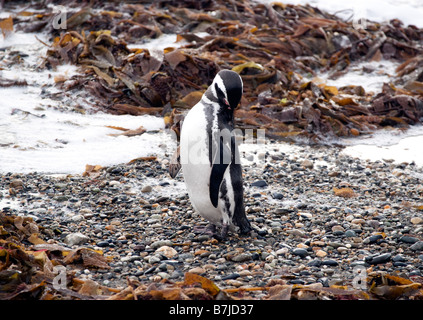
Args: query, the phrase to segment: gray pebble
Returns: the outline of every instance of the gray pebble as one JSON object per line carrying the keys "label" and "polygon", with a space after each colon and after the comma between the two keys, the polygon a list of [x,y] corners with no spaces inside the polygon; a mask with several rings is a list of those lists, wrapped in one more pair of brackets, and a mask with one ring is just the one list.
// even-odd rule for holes
{"label": "gray pebble", "polygon": [[410,249],[414,251],[423,251],[423,241],[419,241],[410,246]]}
{"label": "gray pebble", "polygon": [[163,246],[172,246],[173,242],[169,240],[160,240],[155,242],[154,242],[149,246],[153,249],[157,249]]}
{"label": "gray pebble", "polygon": [[388,262],[391,258],[391,253],[387,253],[383,254],[374,256],[369,256],[365,258],[365,260],[367,263],[375,265],[376,264],[380,264]]}
{"label": "gray pebble", "polygon": [[306,257],[308,254],[307,250],[302,248],[296,248],[292,250],[292,253],[295,255],[297,255],[301,257],[302,258]]}
{"label": "gray pebble", "polygon": [[252,259],[252,255],[248,253],[241,253],[237,255],[236,255],[231,258],[232,261],[237,262],[244,262]]}
{"label": "gray pebble", "polygon": [[64,240],[64,242],[68,245],[72,246],[73,245],[79,245],[88,242],[89,238],[89,237],[79,232],[75,232],[77,233],[72,233],[67,235]]}

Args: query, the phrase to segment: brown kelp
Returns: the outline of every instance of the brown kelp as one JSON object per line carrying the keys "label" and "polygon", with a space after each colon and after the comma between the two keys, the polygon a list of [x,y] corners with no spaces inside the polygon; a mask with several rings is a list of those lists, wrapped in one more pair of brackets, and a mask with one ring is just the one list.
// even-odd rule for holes
{"label": "brown kelp", "polygon": [[[93,1],[67,3],[59,1],[54,3],[66,5],[66,29],[53,28],[57,14],[50,8],[41,13],[22,12],[12,19],[16,28],[29,32],[45,30],[53,36],[44,63],[44,68],[54,68],[59,64],[70,63],[80,66],[83,73],[67,81],[56,83],[62,89],[80,96],[86,96],[93,106],[109,113],[138,115],[149,114],[163,116],[168,127],[177,125],[185,109],[192,107],[220,69],[232,69],[241,75],[245,85],[243,98],[235,114],[238,128],[264,128],[269,137],[280,139],[306,138],[310,142],[319,142],[323,138],[364,134],[386,126],[403,127],[418,123],[423,115],[421,98],[423,87],[421,58],[422,30],[414,26],[404,26],[398,19],[385,23],[367,22],[365,29],[310,6],[288,5],[280,3],[262,4],[251,1],[204,1],[198,2],[188,1],[144,1],[140,4]],[[330,87],[316,76],[319,72],[327,72],[332,80],[349,72],[351,66],[359,62],[383,60],[388,59],[401,63],[391,81],[383,86],[380,92],[368,92],[361,86]],[[128,44],[158,38],[164,34],[176,34],[179,44],[162,50],[147,50],[141,43],[138,48],[129,48]],[[32,5],[41,9],[42,1]]]}

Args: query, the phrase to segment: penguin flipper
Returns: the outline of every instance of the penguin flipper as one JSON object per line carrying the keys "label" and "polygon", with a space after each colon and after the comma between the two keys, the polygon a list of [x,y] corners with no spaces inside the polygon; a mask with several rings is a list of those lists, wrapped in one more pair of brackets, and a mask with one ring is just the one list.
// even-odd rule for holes
{"label": "penguin flipper", "polygon": [[220,151],[215,157],[214,163],[212,164],[212,168],[210,178],[209,190],[211,202],[215,208],[217,208],[218,202],[218,198],[221,184],[226,170],[229,165],[232,158],[231,151],[228,146],[223,143],[223,139],[220,139],[219,147]]}
{"label": "penguin flipper", "polygon": [[177,149],[174,153],[171,159],[169,166],[169,173],[172,178],[175,178],[181,168],[180,157],[180,148],[179,145]]}

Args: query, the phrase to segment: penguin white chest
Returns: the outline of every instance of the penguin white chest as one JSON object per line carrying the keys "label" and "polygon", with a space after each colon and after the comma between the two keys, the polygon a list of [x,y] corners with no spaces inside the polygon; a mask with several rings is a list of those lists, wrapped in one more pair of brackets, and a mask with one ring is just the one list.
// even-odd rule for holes
{"label": "penguin white chest", "polygon": [[214,125],[208,122],[214,120],[208,119],[204,108],[207,107],[200,102],[192,108],[185,118],[182,127],[180,141],[180,150],[181,164],[184,178],[191,201],[194,207],[198,213],[211,222],[219,225],[222,221],[222,214],[220,209],[213,206],[210,199],[210,186],[211,164],[209,154],[209,134],[207,129]]}

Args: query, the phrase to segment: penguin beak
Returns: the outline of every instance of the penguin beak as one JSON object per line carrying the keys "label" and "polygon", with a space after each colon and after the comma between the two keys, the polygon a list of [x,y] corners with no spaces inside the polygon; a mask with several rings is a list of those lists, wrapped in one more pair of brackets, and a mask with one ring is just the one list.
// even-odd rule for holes
{"label": "penguin beak", "polygon": [[224,100],[223,100],[226,106],[228,106],[228,109],[232,109],[231,108],[227,99],[225,97]]}

